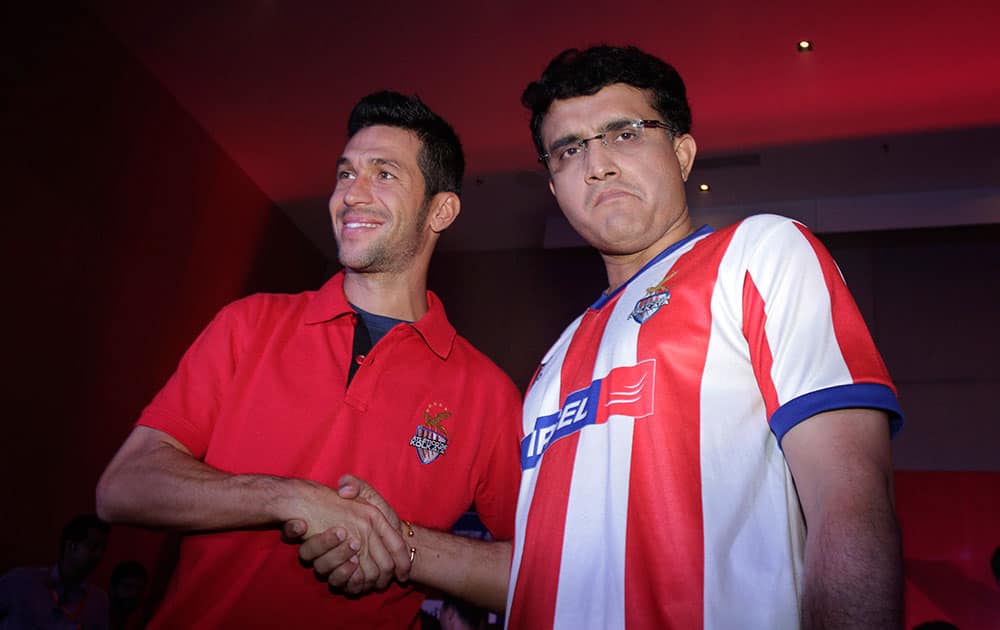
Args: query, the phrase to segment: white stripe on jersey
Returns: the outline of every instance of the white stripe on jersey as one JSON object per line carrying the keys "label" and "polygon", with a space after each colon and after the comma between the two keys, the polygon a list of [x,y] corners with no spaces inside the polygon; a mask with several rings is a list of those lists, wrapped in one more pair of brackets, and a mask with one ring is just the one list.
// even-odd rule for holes
{"label": "white stripe on jersey", "polygon": [[[704,551],[704,623],[706,628],[798,628],[798,601],[804,533],[793,482],[778,445],[769,428],[765,403],[753,378],[734,378],[734,369],[746,369],[750,359],[747,341],[734,322],[742,322],[743,270],[747,268],[746,257],[765,236],[759,233],[760,223],[751,221],[741,224],[721,262],[717,285],[711,299],[712,323],[700,397],[703,418],[742,418],[742,422],[700,422]],[[776,309],[766,309],[767,315],[768,340],[780,338],[771,317]],[[777,271],[763,267],[750,273],[758,283]],[[762,598],[768,605],[747,605],[747,597]],[[758,595],[746,593],[747,584],[753,584]],[[789,515],[784,523],[774,517],[781,514]],[[825,285],[820,289],[829,304]],[[820,299],[813,294],[804,299]],[[797,260],[793,264],[808,264]]]}
{"label": "white stripe on jersey", "polygon": [[[596,556],[600,563],[593,565],[594,572],[564,571],[560,575],[553,630],[576,630],[586,628],[623,628],[625,624],[625,547],[629,492],[629,479],[634,418],[622,416],[611,416],[606,423],[588,427],[581,432],[574,463],[563,545],[561,565],[569,568],[577,564],[574,559],[587,555]],[[620,327],[607,326],[595,363],[592,380],[605,378],[613,365],[636,365],[636,341],[639,325],[628,328],[631,339],[608,340],[609,331],[622,332]],[[611,316],[612,320],[627,318],[629,310],[623,310],[623,302],[619,300]],[[594,493],[599,488],[604,488],[604,493]],[[606,576],[595,580],[595,575]]]}

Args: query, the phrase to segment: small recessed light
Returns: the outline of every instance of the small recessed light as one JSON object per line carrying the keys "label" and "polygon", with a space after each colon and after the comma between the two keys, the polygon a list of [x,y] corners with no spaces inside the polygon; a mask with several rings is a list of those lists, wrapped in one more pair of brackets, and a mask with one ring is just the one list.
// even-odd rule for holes
{"label": "small recessed light", "polygon": [[710,191],[710,185],[706,183],[703,183],[698,185],[698,190],[702,192],[706,192]]}
{"label": "small recessed light", "polygon": [[802,53],[807,52],[813,52],[813,43],[808,40],[800,40],[797,44],[797,48],[798,52]]}

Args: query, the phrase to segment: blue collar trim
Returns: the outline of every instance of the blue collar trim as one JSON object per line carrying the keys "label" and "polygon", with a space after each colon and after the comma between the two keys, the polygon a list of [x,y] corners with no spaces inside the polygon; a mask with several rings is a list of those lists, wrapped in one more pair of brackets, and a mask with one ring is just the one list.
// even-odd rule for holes
{"label": "blue collar trim", "polygon": [[714,231],[709,225],[704,225],[683,239],[669,246],[648,262],[628,280],[609,294],[602,293],[600,297],[590,306],[590,309],[599,310],[612,299],[635,279],[649,268],[689,242],[711,233]]}

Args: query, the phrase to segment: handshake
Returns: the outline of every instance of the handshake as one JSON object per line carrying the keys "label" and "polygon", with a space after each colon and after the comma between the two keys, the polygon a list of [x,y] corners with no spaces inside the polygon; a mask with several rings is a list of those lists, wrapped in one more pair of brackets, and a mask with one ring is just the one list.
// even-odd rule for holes
{"label": "handshake", "polygon": [[357,595],[386,588],[394,578],[402,582],[409,580],[412,561],[411,549],[403,538],[405,534],[412,535],[412,529],[401,521],[392,507],[367,483],[352,475],[343,475],[336,491],[319,483],[306,480],[296,480],[296,492],[288,507],[290,517],[283,520],[282,534],[286,542],[300,544],[299,557],[332,587],[348,594]]}

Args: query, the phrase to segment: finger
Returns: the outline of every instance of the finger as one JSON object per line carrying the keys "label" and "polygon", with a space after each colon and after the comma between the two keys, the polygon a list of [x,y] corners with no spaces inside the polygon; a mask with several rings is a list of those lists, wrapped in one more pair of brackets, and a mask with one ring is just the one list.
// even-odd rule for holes
{"label": "finger", "polygon": [[342,588],[349,593],[360,593],[363,584],[364,578],[362,571],[359,566],[349,578],[346,585]]}
{"label": "finger", "polygon": [[[372,536],[369,542],[369,555],[371,559],[377,567],[377,573],[375,576],[375,588],[382,589],[386,587],[392,581],[395,571],[395,561],[392,555],[387,548],[378,531],[380,528],[384,534],[388,525],[384,527],[376,526],[376,535]],[[403,557],[402,561],[408,563],[408,554]]]}
{"label": "finger", "polygon": [[353,475],[349,474],[344,474],[338,482],[338,495],[342,498],[352,499],[358,496],[361,490],[361,480]]}
{"label": "finger", "polygon": [[299,542],[305,534],[307,530],[307,524],[302,519],[293,519],[284,523],[282,529],[282,540],[287,543],[292,543]]}
{"label": "finger", "polygon": [[392,506],[369,484],[363,480],[351,474],[345,474],[338,480],[339,486],[338,493],[341,498],[351,498],[362,502],[366,502],[377,508],[393,528],[399,528],[399,518]]}
{"label": "finger", "polygon": [[362,483],[357,501],[364,500],[379,510],[393,529],[398,529],[400,521],[398,516],[392,506],[376,491],[370,485]]}
{"label": "finger", "polygon": [[408,580],[411,567],[408,542],[404,540],[399,530],[383,519],[379,519],[375,525],[375,530],[392,564],[395,577],[404,582]]}
{"label": "finger", "polygon": [[327,577],[327,581],[331,587],[342,590],[346,587],[350,578],[357,572],[359,572],[359,562],[357,554],[350,556],[347,561],[337,566],[331,571]]}
{"label": "finger", "polygon": [[392,580],[394,568],[393,561],[378,535],[374,532],[370,532],[364,542],[359,557],[359,563],[363,578],[359,588],[354,589],[348,588],[348,592],[355,594],[366,593],[376,588],[384,588]]}
{"label": "finger", "polygon": [[384,502],[378,492],[368,483],[364,480],[351,474],[346,474],[339,479],[339,486],[346,489],[349,488],[354,490],[358,496],[369,501],[374,498]]}
{"label": "finger", "polygon": [[[361,544],[355,540],[347,540],[327,551],[313,561],[312,565],[315,571],[319,574],[325,576],[331,573],[345,563],[348,563],[352,558],[356,558]],[[356,561],[348,573],[344,576],[344,581],[352,573],[356,565]]]}
{"label": "finger", "polygon": [[[347,589],[353,594],[367,593],[375,587],[379,579],[380,570],[378,562],[372,556],[373,551],[377,554],[379,554],[378,548],[381,544],[369,539],[359,555],[359,563],[363,578],[362,582],[359,589],[354,591]],[[384,549],[382,553],[384,556]]]}
{"label": "finger", "polygon": [[310,564],[315,560],[331,549],[341,544],[347,537],[347,533],[342,527],[332,527],[310,538],[301,545],[299,551],[299,557],[305,563]]}

